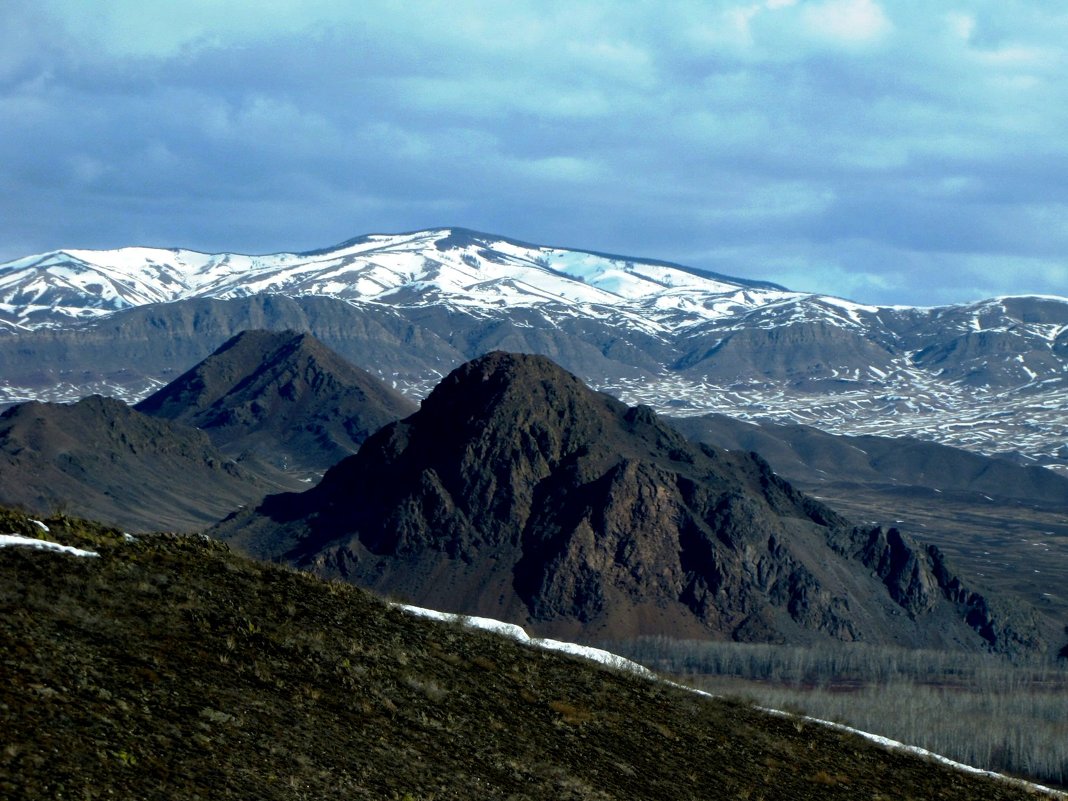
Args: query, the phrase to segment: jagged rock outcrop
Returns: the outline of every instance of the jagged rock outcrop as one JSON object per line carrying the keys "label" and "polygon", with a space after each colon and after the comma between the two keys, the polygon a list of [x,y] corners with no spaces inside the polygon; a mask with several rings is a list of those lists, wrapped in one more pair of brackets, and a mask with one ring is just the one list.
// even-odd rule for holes
{"label": "jagged rock outcrop", "polygon": [[921,615],[931,610],[941,599],[944,593],[925,551],[915,540],[893,527],[872,526],[841,531],[847,536],[831,539],[832,546],[838,553],[856,560],[870,569],[882,581],[893,600],[911,615]]}
{"label": "jagged rock outcrop", "polygon": [[[1004,458],[987,457],[938,444],[907,438],[833,435],[808,426],[748,422],[719,415],[671,419],[671,424],[691,439],[713,443],[734,450],[757,450],[779,474],[803,491],[815,494],[839,511],[857,519],[890,521],[902,532],[914,532],[953,561],[955,573],[984,583],[983,595],[1004,599],[1017,595],[1022,603],[1002,603],[1002,617],[1029,619],[1035,615],[1044,640],[1060,643],[1068,602],[1058,590],[1064,583],[1063,560],[1046,532],[1059,530],[1068,504],[1068,478],[1046,468],[1016,464]],[[1038,543],[1042,543],[1042,564],[1032,563]]]}
{"label": "jagged rock outcrop", "polygon": [[969,586],[960,576],[956,575],[943,554],[936,546],[927,545],[926,553],[933,574],[945,597],[955,604],[964,615],[966,621],[994,650],[1007,653],[1032,652],[1046,649],[1047,644],[1040,635],[1035,611],[1018,602],[987,597]]}
{"label": "jagged rock outcrop", "polygon": [[803,642],[821,638],[980,648],[990,644],[970,630],[944,589],[950,579],[935,571],[924,549],[898,531],[857,527],[775,475],[761,457],[690,443],[645,406],[630,407],[590,389],[546,358],[496,352],[467,363],[446,377],[415,414],[369,437],[359,453],[336,465],[312,491],[269,497],[257,510],[234,515],[214,531],[259,556],[280,558],[432,607],[512,619],[543,631],[590,637],[657,633]]}
{"label": "jagged rock outcrop", "polygon": [[370,374],[343,359],[308,333],[249,330],[234,336],[203,361],[134,407],[143,413],[204,429],[220,448],[233,455],[251,452],[263,460],[289,470],[323,470],[355,451],[368,436],[386,424],[414,412],[417,406]]}

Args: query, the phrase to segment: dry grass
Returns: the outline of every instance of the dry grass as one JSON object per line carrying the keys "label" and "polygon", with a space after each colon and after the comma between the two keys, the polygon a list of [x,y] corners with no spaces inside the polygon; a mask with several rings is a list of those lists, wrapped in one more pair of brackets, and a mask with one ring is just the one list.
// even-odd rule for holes
{"label": "dry grass", "polygon": [[[13,548],[0,549],[0,705],[4,723],[0,765],[0,797],[7,799],[436,799],[821,799],[1024,799],[1030,795],[1017,786],[952,772],[911,755],[888,752],[857,738],[763,714],[746,703],[704,700],[694,694],[482,633],[409,616],[351,586],[324,583],[288,569],[243,560],[219,544],[198,537],[148,536],[126,543],[120,533],[72,520],[46,520],[57,540],[98,550],[100,558],[85,559]],[[0,511],[0,529],[35,534],[34,526],[18,515]]]}

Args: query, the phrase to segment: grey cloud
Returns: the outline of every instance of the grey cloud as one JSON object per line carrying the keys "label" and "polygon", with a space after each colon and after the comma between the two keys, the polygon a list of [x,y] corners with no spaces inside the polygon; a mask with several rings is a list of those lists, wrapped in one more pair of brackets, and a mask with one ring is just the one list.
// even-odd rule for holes
{"label": "grey cloud", "polygon": [[[39,39],[0,58],[1,251],[141,243],[253,251],[314,247],[362,233],[458,223],[535,241],[673,259],[743,276],[803,282],[798,285],[883,302],[965,297],[979,288],[997,289],[997,271],[975,266],[1013,257],[1049,267],[1067,243],[1068,146],[1062,135],[1068,90],[1051,78],[1064,69],[1063,20],[1017,6],[976,18],[970,40],[953,39],[942,11],[920,3],[886,5],[891,31],[863,48],[804,37],[799,7],[756,13],[745,30],[730,28],[732,3],[666,5],[479,4],[409,7],[370,4],[353,13],[318,1],[301,27],[244,19],[225,26],[211,19],[161,53],[127,52],[64,31],[62,15],[49,20],[28,4],[7,5],[5,21]],[[1058,291],[1056,270],[1037,267],[1027,274],[1038,291]]]}

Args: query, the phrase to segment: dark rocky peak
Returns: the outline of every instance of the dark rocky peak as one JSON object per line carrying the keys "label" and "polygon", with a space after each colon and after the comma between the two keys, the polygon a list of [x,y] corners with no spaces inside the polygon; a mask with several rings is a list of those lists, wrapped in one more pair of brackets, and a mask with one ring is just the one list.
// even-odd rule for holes
{"label": "dark rocky peak", "polygon": [[355,451],[369,435],[384,425],[414,411],[416,406],[366,371],[352,365],[307,332],[249,330],[232,337],[207,358],[136,407],[146,414],[182,422],[206,430],[215,443],[230,453],[252,452],[287,469],[323,470]]}
{"label": "dark rocky peak", "polygon": [[445,378],[418,412],[379,431],[355,455],[337,464],[312,491],[270,497],[255,511],[232,516],[215,533],[260,556],[283,559],[428,606],[515,620],[550,634],[585,637],[660,634],[806,642],[818,637],[932,646],[999,647],[972,629],[989,618],[977,592],[948,589],[955,576],[910,538],[898,531],[856,527],[777,476],[760,456],[689,443],[647,407],[630,407],[590,389],[546,358],[493,352],[462,366]]}
{"label": "dark rocky peak", "polygon": [[611,423],[625,412],[626,406],[608,395],[592,392],[574,376],[542,356],[494,352],[464,364],[445,377],[422,404],[418,417],[412,421],[414,428],[445,444],[465,443],[474,448],[485,447],[518,458],[535,456],[554,464],[605,434]]}
{"label": "dark rocky peak", "polygon": [[[533,409],[561,412],[594,394],[577,378],[544,356],[494,351],[461,365],[443,379],[422,404],[425,415],[453,414],[458,402],[467,408],[469,416],[482,417],[487,412],[509,412],[520,406],[529,406]],[[625,408],[621,403],[606,395],[600,396],[614,408]]]}
{"label": "dark rocky peak", "polygon": [[229,339],[212,354],[181,376],[137,405],[138,411],[170,419],[194,418],[233,393],[248,390],[264,379],[278,383],[292,399],[297,392],[296,379],[303,377],[307,386],[301,388],[319,391],[339,385],[345,378],[372,379],[331,351],[310,334],[293,331],[246,330]]}
{"label": "dark rocky peak", "polygon": [[[460,366],[439,383],[410,422],[411,436],[421,435],[440,443],[440,448],[460,447],[465,454],[491,459],[489,463],[533,460],[553,469],[567,462],[595,460],[606,463],[625,458],[690,465],[723,458],[733,461],[721,448],[696,446],[663,421],[649,406],[629,407],[607,394],[591,390],[582,381],[544,356],[493,352]],[[752,470],[766,469],[753,464]]]}

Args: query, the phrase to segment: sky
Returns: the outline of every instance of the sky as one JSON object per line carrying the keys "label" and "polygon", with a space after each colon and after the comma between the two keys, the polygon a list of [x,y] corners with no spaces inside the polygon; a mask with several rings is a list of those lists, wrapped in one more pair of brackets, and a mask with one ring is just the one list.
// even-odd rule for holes
{"label": "sky", "polygon": [[705,0],[698,2],[507,0],[360,0],[0,0],[0,261],[61,248],[106,248],[139,245],[250,253],[311,250],[364,234],[460,226],[531,242],[660,259],[868,303],[934,305],[1008,294],[1068,294],[1068,5],[1061,0]]}

